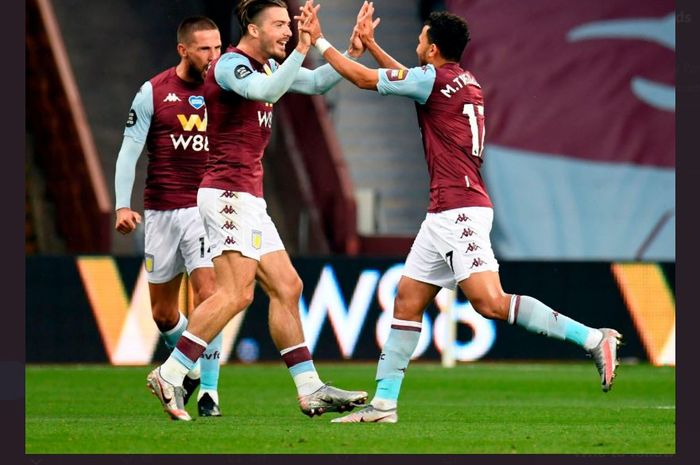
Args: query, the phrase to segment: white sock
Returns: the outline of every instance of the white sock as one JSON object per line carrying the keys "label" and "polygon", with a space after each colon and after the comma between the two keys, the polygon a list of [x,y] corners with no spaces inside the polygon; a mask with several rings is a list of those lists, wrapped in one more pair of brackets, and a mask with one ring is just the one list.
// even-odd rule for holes
{"label": "white sock", "polygon": [[397,400],[393,400],[377,398],[375,396],[370,403],[371,405],[380,410],[392,410],[397,408]]}
{"label": "white sock", "polygon": [[171,355],[165,362],[164,364],[159,367],[160,375],[164,380],[175,386],[182,386],[183,380],[189,371],[190,370]]}
{"label": "white sock", "polygon": [[199,379],[201,376],[201,368],[200,359],[196,362],[194,367],[188,372],[187,376],[192,379]]}
{"label": "white sock", "polygon": [[292,377],[296,386],[298,394],[301,397],[315,392],[323,386],[324,384],[320,379],[316,371],[307,371]]}

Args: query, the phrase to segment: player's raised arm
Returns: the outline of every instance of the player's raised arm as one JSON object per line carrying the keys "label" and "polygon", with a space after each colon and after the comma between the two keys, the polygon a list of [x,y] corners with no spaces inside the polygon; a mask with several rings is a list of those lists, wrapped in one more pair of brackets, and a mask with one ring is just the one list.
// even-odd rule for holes
{"label": "player's raised arm", "polygon": [[401,69],[406,67],[396,60],[381,48],[375,40],[374,31],[382,19],[380,18],[373,19],[374,8],[373,3],[365,1],[358,14],[357,21],[354,31],[361,41],[363,45],[372,55],[380,67],[387,68]]}
{"label": "player's raised arm", "polygon": [[[274,73],[266,74],[251,71],[246,58],[236,53],[223,54],[214,70],[216,82],[224,89],[235,92],[247,99],[272,103],[276,103],[283,94],[288,91],[294,80],[311,45],[309,34],[304,32],[299,28],[299,39],[295,49]],[[275,46],[285,44],[292,35],[289,17],[286,9],[280,8],[269,9],[255,22],[249,23],[239,46],[244,51],[253,48],[273,34],[279,38]],[[283,48],[278,54],[284,58]],[[267,60],[258,60],[263,62]]]}
{"label": "player's raised arm", "polygon": [[[299,71],[292,85],[289,90],[294,92],[313,95],[314,94],[324,94],[336,85],[343,78],[329,63],[312,70],[302,67]],[[357,20],[350,37],[347,51],[343,54],[345,57],[356,60],[364,53],[365,49],[363,44],[358,34],[358,23],[364,18],[363,13],[368,7],[368,3],[366,1],[358,14]],[[300,7],[301,14],[293,18],[298,21],[314,20],[309,8],[313,8],[317,14],[320,5],[313,6],[313,2],[308,1],[308,6]]]}
{"label": "player's raised arm", "polygon": [[336,71],[345,78],[361,88],[371,90],[376,90],[376,86],[378,79],[376,70],[372,70],[359,63],[353,61],[336,50],[323,36],[320,22],[317,15],[319,4],[315,7],[309,7],[308,1],[303,9],[301,18],[304,22],[300,24],[300,30],[308,33],[312,44],[314,44],[321,54]]}
{"label": "player's raised arm", "polygon": [[[311,21],[305,21],[302,28],[310,34],[312,42],[332,67],[337,70],[340,74],[360,88],[377,91],[385,96],[389,94],[405,96],[413,99],[421,104],[425,103],[432,90],[435,79],[435,71],[433,67],[429,66],[408,69],[400,65],[396,68],[371,69],[353,61],[340,54],[323,36],[320,22],[317,15],[318,8],[311,8],[305,7],[304,14],[311,17]],[[378,22],[371,19],[373,8],[371,4],[364,4],[358,15],[358,23],[355,28],[359,32],[375,28]],[[390,63],[397,63],[394,59]]]}

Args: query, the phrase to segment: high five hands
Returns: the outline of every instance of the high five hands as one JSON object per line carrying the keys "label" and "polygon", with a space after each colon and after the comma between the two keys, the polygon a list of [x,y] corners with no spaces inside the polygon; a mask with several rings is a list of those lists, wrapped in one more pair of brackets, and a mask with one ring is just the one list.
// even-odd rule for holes
{"label": "high five hands", "polygon": [[[348,50],[348,54],[354,58],[359,58],[365,50],[366,44],[374,40],[374,30],[380,22],[380,18],[373,20],[374,7],[372,2],[364,1],[357,15],[356,22],[349,40]],[[320,22],[318,18],[318,12],[321,6],[320,4],[314,5],[313,0],[307,0],[302,8],[300,6],[300,14],[293,19],[297,20],[300,33],[300,40],[304,36],[310,40],[311,45],[315,45],[317,40],[323,36]]]}

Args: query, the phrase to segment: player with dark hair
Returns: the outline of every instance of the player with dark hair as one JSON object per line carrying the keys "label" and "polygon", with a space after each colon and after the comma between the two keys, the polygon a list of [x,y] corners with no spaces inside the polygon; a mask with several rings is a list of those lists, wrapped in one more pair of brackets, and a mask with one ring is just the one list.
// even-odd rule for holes
{"label": "player with dark hair", "polygon": [[[179,64],[160,73],[142,85],[131,106],[115,171],[116,229],[123,234],[131,233],[141,221],[140,214],[129,208],[137,161],[145,145],[148,153],[147,179],[144,196],[145,220],[145,260],[153,318],[164,339],[166,346],[172,349],[187,325],[187,318],[178,310],[179,294],[183,272],[188,273],[194,294],[194,304],[198,305],[215,291],[215,277],[208,240],[196,203],[197,191],[203,175],[208,153],[206,104],[203,95],[204,76],[211,62],[221,55],[221,42],[218,28],[210,18],[198,16],[184,19],[177,30],[177,50],[180,57]],[[198,397],[199,416],[220,416],[218,392],[219,364],[223,336],[219,333],[212,339],[200,361],[185,379],[186,392],[183,401],[187,401],[201,381]]]}
{"label": "player with dark hair", "polygon": [[[312,416],[328,412],[349,410],[366,401],[367,393],[363,391],[346,391],[324,384],[320,379],[305,341],[299,311],[302,282],[293,266],[272,220],[267,213],[263,192],[261,160],[271,134],[273,104],[287,91],[309,94],[323,94],[343,78],[327,64],[312,71],[301,66],[310,45],[309,34],[300,34],[296,49],[287,57],[285,48],[292,35],[286,3],[280,0],[243,0],[237,11],[243,33],[239,43],[213,62],[204,84],[210,134],[210,155],[198,195],[198,204],[210,241],[217,281],[216,292],[195,309],[187,327],[168,360],[148,375],[148,382],[171,418],[186,421],[191,419],[182,406],[182,381],[211,340],[229,320],[252,302],[256,278],[269,297],[269,327],[271,335],[296,385],[300,409],[305,415]],[[364,51],[358,37],[352,36],[347,55],[357,57]]]}
{"label": "player with dark hair", "polygon": [[360,88],[377,91],[383,95],[399,95],[414,99],[430,178],[430,202],[428,212],[407,258],[394,303],[391,329],[378,363],[376,393],[369,406],[332,422],[396,422],[398,396],[406,368],[419,340],[424,310],[442,288],[454,289],[458,285],[478,313],[486,318],[507,321],[539,334],[572,342],[584,348],[595,360],[605,393],[611,388],[617,363],[616,352],[621,336],[616,330],[590,328],[554,310],[532,297],[505,293],[501,287],[498,263],[492,250],[489,236],[493,219],[493,207],[480,173],[483,153],[485,129],[484,101],[480,85],[472,73],[461,68],[459,62],[470,37],[466,21],[448,12],[433,12],[421,30],[416,51],[420,67],[406,68],[381,49],[375,41],[373,31],[380,20],[372,21],[373,5],[365,3],[355,31],[381,68],[371,69],[343,57],[323,38],[317,15],[318,7],[305,6],[301,18],[304,22],[303,30],[310,33],[312,42],[335,69]]}

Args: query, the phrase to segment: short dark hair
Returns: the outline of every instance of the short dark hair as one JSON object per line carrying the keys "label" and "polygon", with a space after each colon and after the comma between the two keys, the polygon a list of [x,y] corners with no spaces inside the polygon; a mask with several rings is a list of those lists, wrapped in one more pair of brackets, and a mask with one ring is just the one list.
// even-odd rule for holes
{"label": "short dark hair", "polygon": [[238,5],[236,11],[237,16],[243,35],[247,34],[247,26],[254,22],[255,18],[265,9],[269,7],[280,7],[285,9],[289,8],[284,0],[241,0]]}
{"label": "short dark hair", "polygon": [[195,32],[205,30],[219,30],[215,22],[209,18],[204,16],[193,16],[184,19],[180,24],[177,30],[177,39],[178,43],[188,44],[192,39],[192,34]]}
{"label": "short dark hair", "polygon": [[432,12],[424,24],[428,27],[427,33],[429,42],[436,45],[440,51],[442,56],[447,60],[459,62],[464,51],[470,39],[469,29],[465,20],[459,16],[448,12]]}

